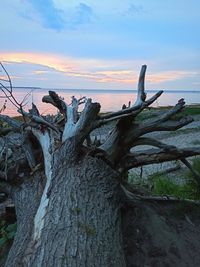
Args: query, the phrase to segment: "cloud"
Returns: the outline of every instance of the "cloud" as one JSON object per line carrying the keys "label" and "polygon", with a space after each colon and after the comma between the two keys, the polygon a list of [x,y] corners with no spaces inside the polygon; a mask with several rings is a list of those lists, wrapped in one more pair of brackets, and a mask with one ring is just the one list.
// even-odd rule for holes
{"label": "cloud", "polygon": [[92,8],[84,3],[80,3],[78,7],[77,8],[77,23],[79,24],[90,23],[92,19],[93,15],[93,11]]}
{"label": "cloud", "polygon": [[[30,0],[28,1],[32,6],[33,8],[36,12],[44,27],[56,30],[60,30],[64,28],[65,27],[65,23],[62,17],[63,14],[62,10],[56,8],[52,0]],[[37,18],[33,15],[32,18],[34,20]],[[26,18],[29,17],[25,14],[24,18],[25,16]]]}
{"label": "cloud", "polygon": [[143,6],[142,5],[138,5],[131,3],[128,8],[126,12],[127,15],[132,16],[143,14],[145,11]]}
{"label": "cloud", "polygon": [[173,71],[168,71],[158,72],[154,74],[149,74],[147,78],[147,80],[149,83],[158,84],[179,80],[187,79],[188,78],[192,78],[197,76],[200,74],[196,71],[191,71],[171,70]]}
{"label": "cloud", "polygon": [[25,63],[23,64],[29,63],[47,67],[56,71],[65,72],[69,71],[74,67],[74,63],[68,58],[62,57],[57,55],[38,53],[0,53],[0,57],[2,61],[6,62],[6,65],[8,62],[17,63]]}
{"label": "cloud", "polygon": [[73,30],[73,28],[77,28],[77,26],[78,26],[91,23],[93,20],[95,16],[92,8],[88,5],[84,3],[80,3],[76,6],[75,6],[74,10],[73,10],[71,15],[68,20],[68,26],[70,26]]}
{"label": "cloud", "polygon": [[45,74],[50,73],[50,71],[44,70],[37,70],[33,71],[33,74],[41,75]]}
{"label": "cloud", "polygon": [[[0,53],[1,60],[5,62],[5,66],[8,67],[9,73],[21,77],[24,75],[24,80],[32,82],[30,79],[41,81],[46,81],[46,84],[42,84],[41,86],[48,87],[50,86],[63,87],[62,83],[69,88],[69,81],[70,83],[70,87],[80,87],[83,83],[87,84],[86,88],[99,88],[99,86],[107,88],[136,88],[138,79],[139,67],[142,63],[132,61],[112,60],[89,59],[68,57],[64,57],[59,55],[53,54],[25,53]],[[155,86],[161,86],[166,87],[168,83],[190,79],[195,79],[200,76],[198,71],[185,70],[175,69],[176,70],[151,71],[147,73],[146,81],[149,88],[155,88]],[[22,73],[19,69],[26,69],[26,73]]]}
{"label": "cloud", "polygon": [[26,9],[19,12],[21,17],[34,21],[39,22],[44,28],[58,30],[58,31],[67,29],[71,30],[75,30],[78,26],[91,23],[94,17],[94,13],[92,8],[88,5],[82,2],[77,5],[67,6],[67,5],[61,9],[59,4],[56,7],[54,0],[28,0],[26,4]]}

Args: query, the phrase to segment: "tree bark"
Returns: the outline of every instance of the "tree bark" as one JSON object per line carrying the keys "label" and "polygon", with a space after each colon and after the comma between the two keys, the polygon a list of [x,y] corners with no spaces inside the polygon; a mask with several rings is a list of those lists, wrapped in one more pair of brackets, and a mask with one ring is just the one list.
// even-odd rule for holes
{"label": "tree bark", "polygon": [[[12,118],[0,115],[0,119],[9,126],[9,130],[18,133],[13,136],[4,131],[0,132],[3,136],[0,140],[0,188],[10,195],[15,205],[17,218],[17,232],[6,262],[5,267],[126,267],[121,227],[121,204],[130,201],[136,203],[147,199],[132,193],[126,189],[128,181],[127,171],[132,168],[144,165],[179,159],[192,169],[184,158],[200,154],[200,148],[190,148],[180,149],[165,144],[152,138],[144,137],[146,133],[158,131],[167,131],[176,130],[191,122],[191,117],[177,120],[173,117],[184,109],[185,104],[184,99],[180,99],[174,107],[157,117],[144,121],[137,121],[137,115],[154,102],[164,91],[160,91],[148,99],[145,91],[144,84],[146,65],[142,66],[139,78],[137,99],[131,107],[108,114],[99,114],[101,105],[85,97],[77,100],[73,95],[71,103],[67,103],[53,91],[49,91],[49,95],[43,97],[43,102],[51,104],[57,108],[59,112],[56,116],[42,116],[34,103],[28,112],[23,110],[27,95],[21,103],[14,96],[10,78],[4,67],[0,64],[8,79],[10,87],[3,86],[4,97],[9,99],[23,117],[23,122],[17,122]],[[105,142],[98,147],[90,142],[90,135],[94,130],[111,121],[116,121],[111,132],[107,136]],[[156,149],[130,153],[131,149],[142,144],[146,144],[157,148]],[[81,104],[85,104],[82,111],[78,111]]]}
{"label": "tree bark", "polygon": [[[42,203],[38,205],[38,201],[34,201],[30,204],[30,192],[27,191],[28,203],[21,203],[18,195],[16,201],[20,206],[16,208],[19,223],[14,243],[7,260],[6,267],[39,266],[45,266],[52,267],[57,266],[61,267],[68,266],[90,266],[121,267],[126,266],[124,257],[121,230],[121,216],[120,211],[118,174],[102,160],[89,155],[73,151],[72,140],[66,142],[54,155],[52,180],[47,192],[48,204],[45,211],[43,226],[39,234],[35,235],[35,228],[33,224],[36,211]],[[37,190],[37,186],[34,185],[33,191]],[[26,216],[21,216],[23,211]],[[33,182],[37,183],[36,178]],[[22,193],[25,194],[24,188]],[[31,188],[30,185],[26,188]]]}

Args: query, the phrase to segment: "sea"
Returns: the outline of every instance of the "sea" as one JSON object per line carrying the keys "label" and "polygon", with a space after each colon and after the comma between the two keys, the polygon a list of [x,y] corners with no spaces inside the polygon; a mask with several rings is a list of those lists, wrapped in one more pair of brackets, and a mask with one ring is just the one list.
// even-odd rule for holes
{"label": "sea", "polygon": [[[89,89],[59,89],[41,88],[27,87],[29,88],[21,87],[13,88],[14,95],[18,102],[23,101],[24,97],[25,97],[24,105],[25,103],[24,109],[28,111],[31,107],[32,102],[37,106],[40,111],[41,115],[52,114],[56,114],[57,110],[52,105],[41,102],[44,95],[48,95],[48,91],[51,90],[55,91],[60,96],[70,105],[72,95],[78,98],[85,96],[88,98],[92,98],[93,102],[99,102],[101,105],[101,112],[107,112],[120,110],[122,108],[123,104],[128,105],[129,101],[133,104],[136,99],[137,94],[137,90],[123,90]],[[200,104],[200,90],[172,90],[164,90],[163,94],[153,103],[152,107],[170,106],[175,105],[179,99],[184,98],[187,105]],[[16,107],[12,105],[9,101],[6,102],[6,109],[1,113],[10,116],[14,116],[18,115]],[[148,99],[160,90],[146,90]],[[0,108],[3,106],[4,100],[3,98],[0,98]]]}

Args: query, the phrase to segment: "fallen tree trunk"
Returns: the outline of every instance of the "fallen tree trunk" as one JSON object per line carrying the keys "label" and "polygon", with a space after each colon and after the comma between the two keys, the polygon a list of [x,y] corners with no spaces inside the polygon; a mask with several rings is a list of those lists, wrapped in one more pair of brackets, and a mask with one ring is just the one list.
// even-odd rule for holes
{"label": "fallen tree trunk", "polygon": [[[14,99],[13,102],[18,108],[23,117],[23,122],[19,123],[9,117],[0,115],[0,119],[7,123],[16,133],[7,135],[1,139],[2,143],[0,169],[1,189],[11,196],[15,206],[17,218],[17,232],[5,266],[9,267],[34,266],[62,267],[67,266],[86,266],[123,267],[128,266],[123,244],[121,218],[121,208],[128,199],[137,203],[143,198],[129,196],[124,188],[127,181],[126,172],[131,168],[154,163],[177,159],[200,154],[200,149],[179,149],[142,136],[150,132],[176,130],[191,122],[191,119],[174,120],[174,116],[183,110],[185,103],[183,99],[179,100],[176,106],[158,118],[142,122],[137,122],[137,115],[154,102],[163,93],[160,91],[148,100],[144,88],[144,80],[147,66],[143,66],[140,74],[138,86],[138,94],[135,104],[125,109],[105,115],[99,115],[100,104],[86,98],[77,99],[72,96],[72,102],[68,104],[54,92],[50,91],[48,96],[44,96],[43,101],[57,107],[60,113],[57,117],[42,117],[34,103],[32,109],[27,112],[23,109],[23,105]],[[117,121],[104,143],[97,147],[88,141],[93,130],[112,121]],[[142,151],[130,155],[130,149],[141,144],[147,144],[157,148],[152,150]],[[7,88],[9,94],[9,99],[14,98],[11,89]],[[83,112],[78,111],[80,104],[84,104]]]}

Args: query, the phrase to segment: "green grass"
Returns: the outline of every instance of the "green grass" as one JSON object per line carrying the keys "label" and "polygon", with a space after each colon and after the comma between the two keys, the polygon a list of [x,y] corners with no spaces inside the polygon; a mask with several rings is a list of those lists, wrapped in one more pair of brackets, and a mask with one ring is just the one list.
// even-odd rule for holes
{"label": "green grass", "polygon": [[[156,195],[167,195],[177,197],[183,199],[192,199],[199,200],[200,198],[200,189],[197,185],[196,181],[195,181],[192,173],[188,170],[184,173],[184,177],[185,183],[181,184],[178,184],[170,180],[169,179],[168,177],[156,174],[151,177],[152,187],[152,193]],[[200,158],[197,158],[192,161],[192,167],[196,172],[200,174]]]}
{"label": "green grass", "polygon": [[[183,174],[182,180],[183,178],[183,183],[179,184],[175,182],[168,177],[167,176],[156,173],[153,175],[147,180],[142,179],[142,181],[138,176],[131,174],[129,174],[128,178],[128,182],[133,185],[142,188],[151,190],[151,194],[161,196],[165,195],[170,196],[176,197],[182,199],[187,199],[200,200],[200,189],[197,185],[192,173],[188,170]],[[197,158],[192,161],[192,166],[194,170],[200,174],[200,157]]]}
{"label": "green grass", "polygon": [[189,179],[189,177],[184,184],[177,184],[166,177],[157,175],[154,175],[152,178],[152,192],[153,194],[161,196],[164,195],[176,197],[182,199],[193,199],[197,200],[200,199],[200,190],[197,186],[193,179]]}
{"label": "green grass", "polygon": [[[194,105],[189,105],[185,106],[185,107],[181,113],[181,114],[186,115],[199,115],[200,113],[200,105],[198,104]],[[153,110],[167,111],[168,110],[172,108],[172,106],[167,106],[163,107],[153,108]]]}
{"label": "green grass", "polygon": [[199,115],[200,113],[200,105],[189,105],[191,106],[186,106],[182,113],[184,115]]}

